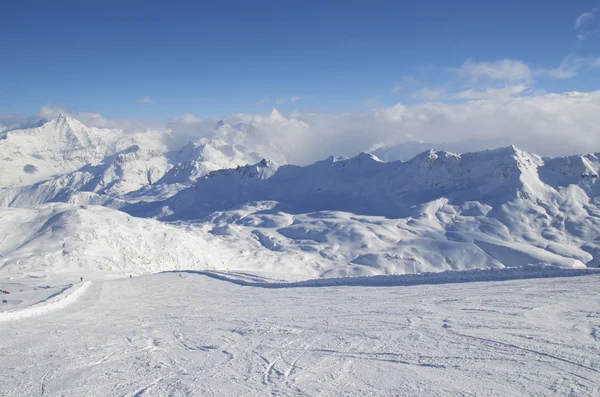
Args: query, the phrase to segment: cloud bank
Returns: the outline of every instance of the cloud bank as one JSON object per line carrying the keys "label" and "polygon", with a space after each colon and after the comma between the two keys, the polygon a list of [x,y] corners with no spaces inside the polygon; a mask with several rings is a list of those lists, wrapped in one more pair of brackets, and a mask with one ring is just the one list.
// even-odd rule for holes
{"label": "cloud bank", "polygon": [[515,82],[529,82],[532,78],[531,68],[521,61],[507,59],[491,62],[475,62],[469,59],[456,71],[458,75],[476,80],[496,80],[514,83]]}
{"label": "cloud bank", "polygon": [[[348,156],[381,144],[392,145],[414,140],[436,143],[444,142],[479,141],[482,146],[515,145],[541,155],[552,156],[600,151],[600,91],[584,93],[552,94],[510,98],[498,98],[469,100],[463,103],[432,102],[416,105],[399,104],[367,110],[332,113],[300,111],[285,114],[277,110],[264,114],[239,113],[222,118],[225,126],[216,128],[216,124],[221,118],[202,119],[191,114],[180,115],[167,122],[150,123],[133,120],[121,120],[107,119],[96,113],[69,113],[74,117],[90,126],[122,129],[137,133],[144,131],[161,131],[167,146],[174,151],[189,141],[204,138],[220,138],[231,143],[243,144],[276,161],[297,164],[308,164],[331,155]],[[59,113],[68,113],[63,109],[43,107],[39,115],[49,119]],[[485,96],[490,93],[463,93],[465,98]]]}

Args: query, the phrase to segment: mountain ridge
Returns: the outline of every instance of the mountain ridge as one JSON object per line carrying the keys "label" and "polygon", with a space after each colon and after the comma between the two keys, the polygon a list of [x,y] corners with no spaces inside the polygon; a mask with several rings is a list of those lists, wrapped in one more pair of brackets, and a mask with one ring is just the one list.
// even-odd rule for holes
{"label": "mountain ridge", "polygon": [[[172,257],[174,268],[211,268],[269,272],[303,278],[395,274],[510,267],[540,264],[567,267],[600,266],[600,153],[552,158],[543,158],[512,146],[461,154],[432,149],[421,152],[409,160],[385,162],[367,151],[350,158],[332,156],[307,166],[279,164],[239,143],[224,141],[225,136],[193,140],[175,151],[166,149],[153,134],[144,139],[117,131],[112,146],[105,144],[85,164],[73,168],[33,183],[0,184],[0,217],[6,223],[0,230],[0,267],[6,271],[31,271],[43,269],[45,263],[53,263],[52,271],[69,270],[80,260],[83,266],[106,272],[145,272],[169,269],[168,258],[152,247],[167,244],[164,233],[178,235],[167,247],[187,254]],[[89,131],[85,125],[63,116],[21,135],[40,133],[42,138],[24,143],[55,142],[71,138],[70,148],[87,153],[93,134],[112,136],[106,131]],[[15,231],[24,236],[20,248],[8,243]],[[66,251],[55,248],[58,240],[71,247]],[[138,242],[136,247],[120,243],[120,238]],[[236,128],[224,123],[219,127],[227,132]],[[97,262],[82,260],[89,253]],[[33,218],[43,229],[27,222]]]}

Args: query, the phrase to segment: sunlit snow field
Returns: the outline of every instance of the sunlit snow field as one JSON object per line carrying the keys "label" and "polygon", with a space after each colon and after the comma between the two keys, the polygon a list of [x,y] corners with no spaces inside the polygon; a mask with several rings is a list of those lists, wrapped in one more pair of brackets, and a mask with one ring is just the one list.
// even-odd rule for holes
{"label": "sunlit snow field", "polygon": [[0,313],[0,396],[83,396],[87,395],[154,396],[214,395],[218,396],[387,395],[492,395],[587,396],[600,394],[600,275],[590,270],[561,269],[554,272],[545,270],[545,278],[509,280],[528,276],[515,271],[503,281],[469,282],[469,275],[480,281],[493,272],[477,272],[448,275],[433,275],[403,286],[400,278],[386,286],[342,286],[262,288],[267,280],[252,275],[216,273],[212,277],[194,272],[173,272],[141,277],[77,282],[60,294],[36,305]]}

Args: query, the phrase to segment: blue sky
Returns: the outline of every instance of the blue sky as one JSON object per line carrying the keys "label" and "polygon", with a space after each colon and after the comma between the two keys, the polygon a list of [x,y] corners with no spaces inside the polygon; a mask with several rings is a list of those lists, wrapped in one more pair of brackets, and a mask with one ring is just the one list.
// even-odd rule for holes
{"label": "blue sky", "polygon": [[536,0],[491,2],[481,1],[371,1],[225,1],[219,2],[175,1],[4,1],[0,26],[0,113],[36,113],[43,104],[79,111],[93,111],[114,118],[168,119],[187,112],[206,118],[241,112],[264,112],[272,108],[335,111],[435,101],[499,100],[519,96],[568,91],[591,91],[600,89],[600,4],[593,1]]}

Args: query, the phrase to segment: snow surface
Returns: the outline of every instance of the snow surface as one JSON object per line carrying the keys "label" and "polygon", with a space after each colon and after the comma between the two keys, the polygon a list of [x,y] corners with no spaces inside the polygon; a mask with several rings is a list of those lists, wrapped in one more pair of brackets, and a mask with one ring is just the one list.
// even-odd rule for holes
{"label": "snow surface", "polygon": [[54,273],[65,273],[97,271],[124,274],[146,274],[164,270],[199,267],[204,268],[218,260],[208,248],[201,230],[178,228],[150,219],[143,219],[132,217],[122,212],[98,206],[77,206],[66,204],[50,204],[29,209],[8,208],[0,211],[1,232],[0,239],[1,271],[13,274],[26,274],[39,271]]}
{"label": "snow surface", "polygon": [[[599,318],[600,276],[594,268],[600,267],[600,153],[548,159],[511,147],[461,154],[425,148],[419,142],[407,148],[380,146],[374,154],[362,153],[352,159],[331,157],[304,167],[287,165],[276,146],[248,146],[260,132],[254,124],[216,124],[214,138],[194,140],[174,150],[164,143],[169,131],[138,133],[88,127],[63,115],[21,130],[4,125],[0,144],[0,289],[7,292],[0,307],[0,396],[45,395],[524,395],[600,395]],[[417,149],[420,153],[400,161],[390,161]],[[282,119],[275,110],[268,120]]]}
{"label": "snow surface", "polygon": [[151,396],[336,395],[507,396],[535,395],[552,396],[591,396],[600,394],[600,309],[596,303],[600,297],[600,275],[505,281],[474,282],[388,287],[259,288],[242,286],[191,273],[170,273],[108,281],[94,281],[80,287],[77,299],[60,308],[0,324],[0,396],[41,395],[83,396],[94,395]]}

